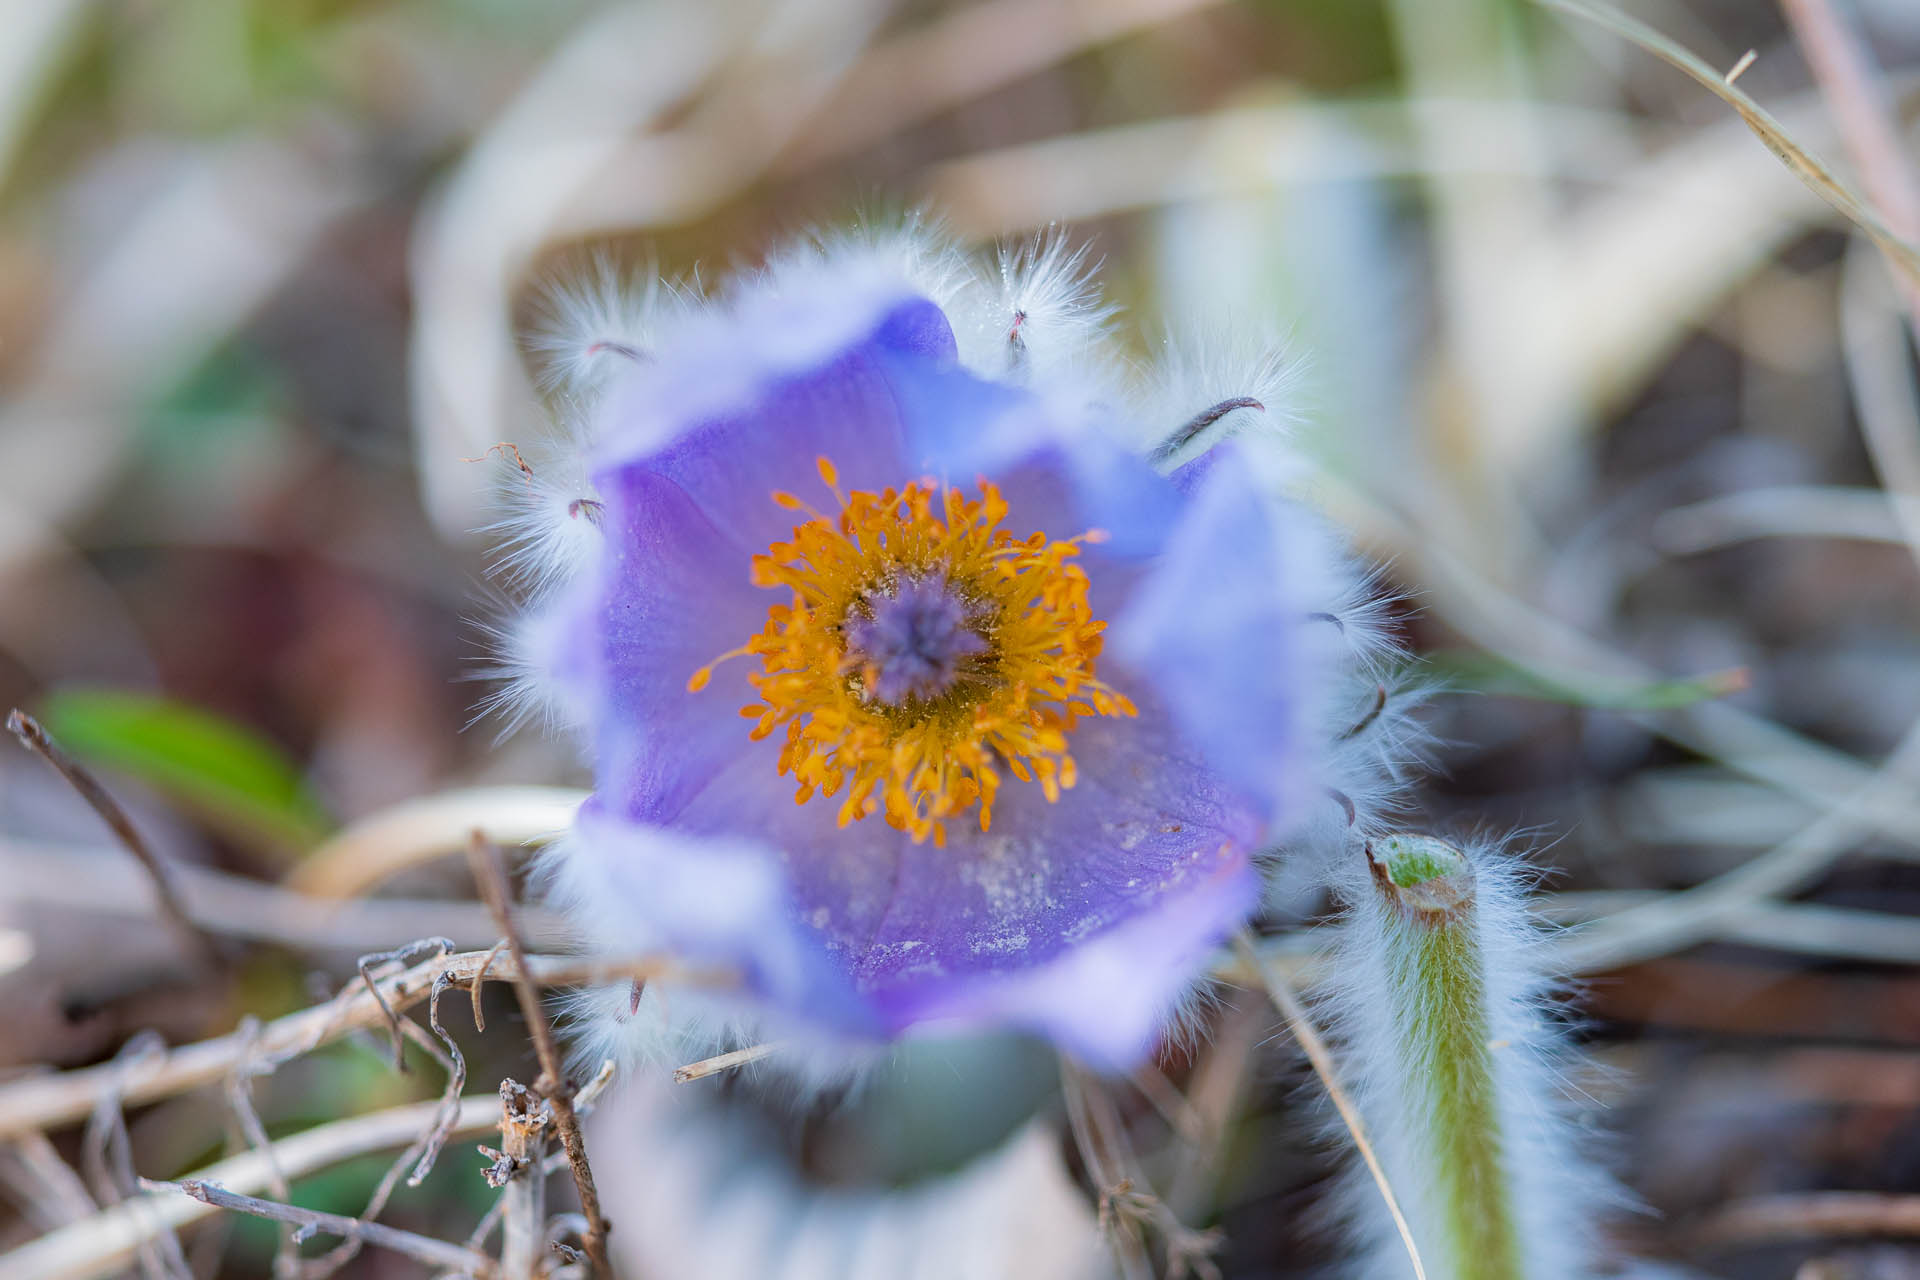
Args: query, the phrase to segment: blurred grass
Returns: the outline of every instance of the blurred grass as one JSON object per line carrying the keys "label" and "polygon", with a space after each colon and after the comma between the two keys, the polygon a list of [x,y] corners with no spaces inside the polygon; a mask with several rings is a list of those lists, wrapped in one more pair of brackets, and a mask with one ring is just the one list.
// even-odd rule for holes
{"label": "blurred grass", "polygon": [[[178,849],[258,875],[234,847],[301,849],[342,818],[447,785],[579,781],[577,764],[551,743],[464,732],[486,560],[473,537],[486,470],[458,460],[537,427],[520,347],[529,288],[552,265],[602,246],[711,278],[813,220],[933,196],[967,233],[1019,235],[1070,218],[1134,317],[1129,350],[1150,354],[1165,323],[1290,332],[1307,366],[1298,428],[1326,469],[1311,488],[1391,568],[1407,635],[1451,688],[1517,696],[1438,699],[1441,776],[1421,792],[1419,822],[1548,831],[1566,889],[1631,895],[1690,888],[1757,861],[1878,781],[1891,795],[1794,893],[1811,904],[1920,916],[1912,784],[1882,766],[1920,706],[1920,603],[1910,562],[1767,501],[1764,495],[1840,487],[1864,504],[1885,496],[1859,428],[1876,401],[1851,377],[1841,307],[1884,309],[1842,262],[1851,217],[1912,266],[1819,158],[1841,154],[1772,4],[1645,0],[1626,18],[1586,0],[1258,0],[1203,4],[1024,63],[1049,21],[1090,21],[1091,5],[907,2],[867,22],[849,3],[726,26],[727,3],[626,7],[503,0],[210,0],[109,4],[33,0],[75,16],[31,54],[20,149],[0,179],[0,375],[8,395],[0,539],[0,695],[36,706],[74,752],[167,798],[179,812],[151,816]],[[1629,1183],[1671,1222],[1752,1192],[1829,1184],[1913,1191],[1918,1061],[1898,1027],[1915,967],[1840,962],[1810,936],[1775,950],[1713,942],[1600,977],[1584,1000],[1595,1049],[1628,1072],[1615,1113]],[[186,1039],[300,1003],[306,956],[251,952],[227,990],[192,998],[136,931],[40,916],[29,897],[4,904],[35,934],[38,967],[0,983],[16,1062],[104,1055],[140,1025]],[[1299,1134],[1288,1066],[1261,1058],[1221,1176],[1198,1200],[1230,1236],[1229,1274],[1305,1276],[1326,1259],[1298,1212],[1326,1172]],[[435,1072],[393,1078],[373,1045],[317,1054],[262,1097],[275,1132],[433,1092]],[[785,1146],[856,1182],[892,1117],[811,1116]],[[469,1151],[450,1152],[437,1179],[395,1202],[401,1222],[463,1229],[484,1203]],[[0,831],[96,840],[31,773],[0,763]],[[1788,1277],[1824,1246],[1710,1255],[1653,1226],[1644,1245],[1714,1275]],[[1684,556],[1659,538],[1662,516],[1754,490],[1740,526]],[[1920,28],[1897,3],[1861,7],[1897,88],[1920,72]],[[527,1066],[511,1017],[483,1038],[455,1022],[480,1088]],[[932,72],[834,105],[886,51],[926,38]],[[146,1115],[148,1150],[212,1150],[208,1108]],[[366,1160],[304,1184],[302,1195],[352,1213],[385,1163]],[[457,867],[419,865],[396,892],[468,895]],[[226,1275],[258,1274],[272,1233],[246,1224]],[[73,990],[117,992],[76,1029],[47,1011]],[[1210,1069],[1202,1047],[1166,1065],[1184,1084]],[[1731,91],[1720,77],[1749,46],[1762,56]],[[447,388],[467,398],[415,447]],[[1808,199],[1749,128],[1831,203]]]}

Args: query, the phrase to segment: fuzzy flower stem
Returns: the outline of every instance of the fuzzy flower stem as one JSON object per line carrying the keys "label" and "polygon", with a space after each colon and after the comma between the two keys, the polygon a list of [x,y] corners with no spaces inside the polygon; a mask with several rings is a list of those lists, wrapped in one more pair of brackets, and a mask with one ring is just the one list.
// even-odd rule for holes
{"label": "fuzzy flower stem", "polygon": [[1523,1280],[1522,1249],[1501,1127],[1484,959],[1478,930],[1475,875],[1472,863],[1456,848],[1430,837],[1396,835],[1378,841],[1366,850],[1373,885],[1384,909],[1370,915],[1385,962],[1388,1008],[1400,1047],[1401,1083],[1408,1109],[1425,1114],[1425,1140],[1411,1145],[1415,1158],[1430,1164],[1421,1181],[1437,1189],[1439,1246],[1447,1274],[1479,1280]]}

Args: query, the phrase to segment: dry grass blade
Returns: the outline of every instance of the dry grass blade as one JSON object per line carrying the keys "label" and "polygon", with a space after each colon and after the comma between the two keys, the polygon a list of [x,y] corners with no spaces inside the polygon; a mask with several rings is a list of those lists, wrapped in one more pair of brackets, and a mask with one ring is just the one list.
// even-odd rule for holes
{"label": "dry grass blade", "polygon": [[1870,236],[1914,287],[1920,287],[1920,249],[1898,236],[1823,163],[1798,144],[1770,114],[1722,73],[1662,33],[1617,9],[1588,0],[1536,0],[1544,6],[1594,22],[1674,66],[1731,105],[1751,130],[1811,191]]}
{"label": "dry grass blade", "polygon": [[182,905],[170,871],[134,825],[130,817],[93,774],[59,747],[35,718],[16,708],[7,716],[6,727],[27,748],[56,770],[98,815],[140,865],[155,889],[161,914],[196,959],[210,965],[219,958],[213,942],[193,922]]}
{"label": "dry grass blade", "polygon": [[1252,973],[1285,1019],[1346,1126],[1380,1194],[1404,1244],[1417,1280],[1426,1280],[1427,1274],[1401,1206],[1369,1139],[1361,1116],[1339,1079],[1332,1056],[1291,985],[1260,953],[1253,938],[1244,930],[1235,935],[1234,948],[1242,964]]}
{"label": "dry grass blade", "polygon": [[738,1068],[763,1059],[779,1050],[783,1046],[778,1042],[769,1042],[724,1053],[676,1068],[673,1073],[674,1081],[681,1083],[687,1083]]}

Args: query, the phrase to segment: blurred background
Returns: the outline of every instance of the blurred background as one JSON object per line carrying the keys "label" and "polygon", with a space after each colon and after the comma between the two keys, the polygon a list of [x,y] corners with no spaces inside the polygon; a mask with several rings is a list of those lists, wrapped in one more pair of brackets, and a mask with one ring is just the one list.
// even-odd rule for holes
{"label": "blurred background", "polygon": [[[1728,104],[1602,22],[1516,0],[696,0],[610,5],[554,0],[7,0],[0,26],[0,705],[24,707],[103,778],[182,877],[195,921],[224,940],[211,968],[158,915],[145,878],[55,772],[6,741],[0,762],[0,1065],[19,1077],[135,1056],[300,1009],[352,976],[354,958],[436,933],[484,950],[495,934],[459,857],[377,866],[329,834],[424,795],[477,787],[506,828],[562,824],[567,788],[586,781],[564,747],[482,716],[497,444],[540,432],[527,345],[540,285],[592,259],[712,280],[792,234],[878,210],[921,208],[978,244],[1058,228],[1094,255],[1138,355],[1188,324],[1285,332],[1301,370],[1298,416],[1319,502],[1387,572],[1410,644],[1452,690],[1433,701],[1438,767],[1417,798],[1430,825],[1529,833],[1549,915],[1592,925],[1567,943],[1599,1122],[1631,1201],[1619,1238],[1682,1275],[1920,1277],[1920,399],[1900,297],[1881,255],[1768,151]],[[1096,1229],[1082,1169],[1053,1130],[1020,1128],[1056,1106],[1052,1065],[1023,1046],[997,1045],[984,1098],[952,1072],[781,1119],[723,1078],[706,1080],[709,1128],[632,1099],[606,1138],[611,1217],[649,1235],[659,1275],[688,1274],[724,1221],[700,1196],[750,1167],[761,1205],[837,1193],[857,1234],[863,1213],[1054,1242]],[[1338,1160],[1314,1135],[1310,1079],[1262,1003],[1228,995],[1205,1044],[1168,1052],[1158,1074],[1209,1121],[1184,1134],[1144,1090],[1114,1104],[1181,1218],[1221,1232],[1211,1263],[1231,1277],[1324,1275],[1332,1254],[1315,1207]],[[217,1086],[53,1127],[0,1123],[1,1242],[22,1244],[151,1178],[173,1178],[252,1140]],[[1755,52],[1736,83],[1845,178],[1848,152],[1781,9],[1751,0],[1638,0],[1632,10],[1724,74]],[[275,1136],[439,1093],[443,1075],[423,1054],[398,1075],[379,1039],[340,1042],[252,1081],[260,1126]],[[1920,3],[1858,0],[1836,8],[1882,69],[1909,158],[1920,97]],[[459,1241],[494,1201],[467,1141],[421,1187],[396,1191],[386,1221]],[[275,1229],[210,1218],[182,1238],[199,1275],[267,1275]],[[488,1036],[453,1016],[476,1088],[537,1071],[504,988]],[[359,1214],[392,1154],[352,1158],[295,1182],[300,1204]],[[1874,1192],[1847,1221],[1741,1218],[1754,1196]],[[346,1276],[429,1275],[422,1263],[376,1249],[342,1262]],[[324,919],[299,906],[319,894],[362,901]]]}

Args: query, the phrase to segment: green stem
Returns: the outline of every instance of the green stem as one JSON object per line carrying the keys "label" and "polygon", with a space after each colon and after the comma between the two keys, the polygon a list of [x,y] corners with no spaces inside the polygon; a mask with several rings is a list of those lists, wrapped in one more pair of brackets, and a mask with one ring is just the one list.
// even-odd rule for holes
{"label": "green stem", "polygon": [[1424,1140],[1413,1144],[1413,1158],[1430,1164],[1421,1182],[1434,1188],[1441,1240],[1434,1241],[1446,1260],[1446,1273],[1464,1280],[1524,1280],[1522,1253],[1503,1138],[1472,862],[1444,841],[1418,836],[1390,836],[1369,847],[1368,857],[1383,910],[1376,915],[1389,979],[1390,1012],[1405,1071],[1402,1080],[1410,1110],[1424,1121]]}

